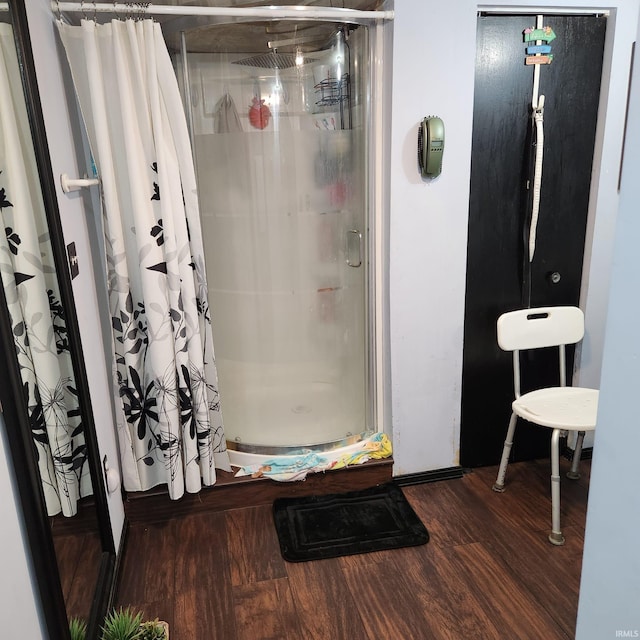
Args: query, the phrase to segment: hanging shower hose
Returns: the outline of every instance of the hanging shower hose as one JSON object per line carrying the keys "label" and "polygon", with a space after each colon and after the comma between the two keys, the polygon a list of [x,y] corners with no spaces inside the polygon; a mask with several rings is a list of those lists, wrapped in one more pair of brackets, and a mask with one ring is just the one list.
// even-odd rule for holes
{"label": "hanging shower hose", "polygon": [[536,232],[539,212],[541,188],[544,144],[543,111],[544,113],[544,95],[539,97],[537,105],[534,109],[533,115],[536,133],[536,147],[533,186],[533,192],[532,211],[529,234],[529,262],[532,262],[534,256],[536,244]]}
{"label": "hanging shower hose", "polygon": [[[542,170],[544,143],[543,117],[544,105],[544,95],[539,95],[540,71],[540,65],[534,65],[533,90],[532,101],[533,117],[533,121],[535,125],[536,141],[536,149],[534,170],[533,189],[532,212],[529,233],[528,254],[529,252],[529,264],[533,260],[536,244],[536,232],[539,212],[542,174]],[[543,14],[538,14],[536,18],[536,29],[542,29],[544,18]],[[537,45],[541,44],[540,40],[535,42]]]}

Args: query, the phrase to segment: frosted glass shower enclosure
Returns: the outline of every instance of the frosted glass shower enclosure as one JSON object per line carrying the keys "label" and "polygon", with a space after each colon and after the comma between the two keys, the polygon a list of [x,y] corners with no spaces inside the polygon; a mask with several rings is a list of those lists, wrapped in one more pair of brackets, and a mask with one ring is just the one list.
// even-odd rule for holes
{"label": "frosted glass shower enclosure", "polygon": [[366,26],[280,22],[216,25],[183,34],[183,54],[175,59],[185,92],[198,179],[209,293],[222,410],[229,448],[250,453],[292,453],[311,447],[323,450],[357,441],[373,430],[368,398],[371,381],[369,350],[369,252],[367,236],[368,182],[369,34]]}

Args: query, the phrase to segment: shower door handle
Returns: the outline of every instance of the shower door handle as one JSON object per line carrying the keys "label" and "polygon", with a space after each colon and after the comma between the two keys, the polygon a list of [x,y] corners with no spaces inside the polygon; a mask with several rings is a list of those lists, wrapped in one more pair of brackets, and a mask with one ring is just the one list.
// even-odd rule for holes
{"label": "shower door handle", "polygon": [[[346,240],[346,261],[347,265],[354,268],[359,268],[362,264],[362,233],[357,230],[352,229],[347,231]],[[355,261],[351,258],[355,256]]]}

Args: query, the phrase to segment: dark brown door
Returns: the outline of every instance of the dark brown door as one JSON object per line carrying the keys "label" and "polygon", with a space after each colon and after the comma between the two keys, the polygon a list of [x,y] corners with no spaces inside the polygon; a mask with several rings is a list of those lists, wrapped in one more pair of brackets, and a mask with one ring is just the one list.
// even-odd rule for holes
{"label": "dark brown door", "polygon": [[[527,253],[536,138],[532,121],[533,67],[525,65],[524,29],[535,26],[536,15],[502,16],[480,15],[478,19],[464,337],[461,440],[461,463],[464,467],[498,464],[513,399],[511,354],[502,352],[496,344],[496,321],[500,313],[522,307],[579,303],[594,143],[599,97],[606,18],[595,16],[545,16],[543,22],[554,30],[553,62],[540,68],[540,94],[545,95],[544,124],[544,157],[541,198],[535,255],[530,264]],[[523,460],[549,456],[549,434],[546,430],[523,423],[517,429],[511,460]],[[557,366],[549,354],[528,354],[531,375],[523,380],[523,391],[541,384],[557,384]]]}

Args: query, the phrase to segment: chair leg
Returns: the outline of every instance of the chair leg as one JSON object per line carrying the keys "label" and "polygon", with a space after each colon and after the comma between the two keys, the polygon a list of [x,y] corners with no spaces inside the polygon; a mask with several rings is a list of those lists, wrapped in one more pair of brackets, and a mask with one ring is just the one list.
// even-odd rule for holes
{"label": "chair leg", "polygon": [[504,482],[511,449],[517,420],[516,414],[512,413],[506,437],[504,444],[502,456],[498,472],[496,481],[492,488],[496,492],[505,492]]}
{"label": "chair leg", "polygon": [[549,537],[549,541],[553,544],[559,546],[564,544],[565,540],[560,527],[560,486],[559,463],[559,440],[562,433],[561,429],[554,429],[552,434],[551,445],[551,465],[552,469],[551,474],[552,510],[552,531]]}
{"label": "chair leg", "polygon": [[575,480],[579,479],[581,475],[578,470],[585,435],[585,431],[579,431],[577,437],[576,444],[574,452],[572,459],[571,469],[567,472],[566,476],[570,479]]}

